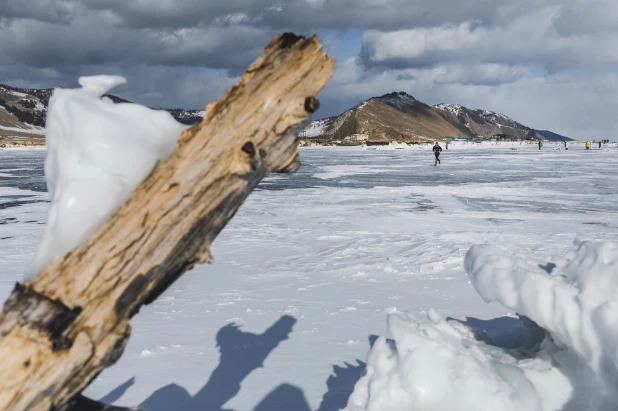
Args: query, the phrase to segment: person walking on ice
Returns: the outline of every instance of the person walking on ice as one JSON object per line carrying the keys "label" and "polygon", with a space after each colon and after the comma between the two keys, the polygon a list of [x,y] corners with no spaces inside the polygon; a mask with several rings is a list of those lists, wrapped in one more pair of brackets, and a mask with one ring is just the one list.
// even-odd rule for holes
{"label": "person walking on ice", "polygon": [[543,144],[541,140],[539,140],[538,143],[538,144],[539,149],[540,151],[543,146]]}
{"label": "person walking on ice", "polygon": [[566,150],[568,150],[568,143],[565,139],[564,144],[565,151]]}
{"label": "person walking on ice", "polygon": [[586,150],[589,150],[590,148],[590,143],[591,142],[587,141],[586,140],[585,145]]}
{"label": "person walking on ice", "polygon": [[439,157],[442,150],[442,149],[437,141],[436,141],[433,147],[433,151],[435,156],[435,161],[434,166],[437,166],[437,164],[441,163]]}

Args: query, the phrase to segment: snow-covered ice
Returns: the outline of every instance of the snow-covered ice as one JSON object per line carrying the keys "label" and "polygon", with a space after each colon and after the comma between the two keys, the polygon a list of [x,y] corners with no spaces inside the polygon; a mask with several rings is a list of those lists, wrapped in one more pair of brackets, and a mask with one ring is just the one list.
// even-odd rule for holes
{"label": "snow-covered ice", "polygon": [[[598,244],[617,239],[618,176],[611,172],[618,164],[618,149],[585,151],[575,143],[569,151],[540,150],[534,146],[452,146],[442,152],[442,166],[434,168],[430,147],[388,151],[338,148],[301,149],[302,168],[297,174],[267,177],[213,244],[214,265],[196,267],[132,320],[133,333],[123,357],[85,391],[91,397],[125,405],[142,405],[152,411],[182,409],[287,410],[335,410],[345,408],[350,398],[350,409],[366,409],[367,375],[391,396],[391,409],[406,410],[396,401],[420,380],[424,395],[412,409],[480,409],[479,404],[495,407],[484,409],[583,410],[613,400],[603,395],[615,376],[614,328],[601,335],[595,331],[599,324],[614,324],[611,316],[600,315],[589,328],[585,315],[579,318],[591,333],[576,335],[577,323],[534,318],[537,313],[554,313],[552,306],[524,310],[520,304],[549,303],[560,295],[512,302],[511,291],[485,287],[475,278],[501,276],[516,282],[521,273],[548,279],[550,288],[599,303],[613,288],[611,246]],[[44,151],[0,150],[0,273],[0,297],[5,298],[27,268],[42,236],[48,206],[42,173]],[[553,340],[543,340],[539,330],[515,315],[525,314],[549,329]],[[472,279],[464,272],[465,253],[476,244],[488,244],[499,248],[481,248],[467,263]],[[594,240],[577,243],[600,258],[588,261],[572,241]],[[522,270],[504,269],[499,261],[509,261]],[[593,303],[580,306],[580,313],[595,311]],[[456,392],[457,408],[443,395]],[[564,369],[581,371],[569,375],[554,364],[559,359]],[[475,285],[483,298],[506,304],[486,304],[477,293]],[[591,282],[586,275],[595,269],[599,277]],[[484,272],[473,267],[485,257]],[[368,360],[370,365],[365,379],[360,379]],[[392,357],[394,347],[405,354]],[[596,350],[603,352],[601,359],[590,353]],[[588,286],[604,280],[602,288]]]}
{"label": "snow-covered ice", "polygon": [[156,162],[169,156],[175,147],[177,138],[185,127],[179,123],[166,111],[152,109],[136,104],[122,103],[116,104],[101,96],[117,85],[124,83],[125,79],[119,76],[92,76],[79,78],[80,89],[55,89],[50,100],[46,126],[47,157],[45,161],[45,171],[49,193],[52,202],[43,240],[27,278],[33,278],[53,257],[64,255],[86,239],[126,201],[141,182],[152,170]]}

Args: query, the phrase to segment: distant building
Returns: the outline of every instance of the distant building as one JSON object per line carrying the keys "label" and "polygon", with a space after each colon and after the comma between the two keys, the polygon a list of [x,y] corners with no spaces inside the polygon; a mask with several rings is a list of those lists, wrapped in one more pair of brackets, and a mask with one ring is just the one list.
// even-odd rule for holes
{"label": "distant building", "polygon": [[355,134],[345,137],[343,141],[367,141],[369,137],[367,134]]}
{"label": "distant building", "polygon": [[495,141],[518,141],[522,140],[521,138],[506,134],[500,133],[499,134],[495,134],[491,136],[491,139]]}

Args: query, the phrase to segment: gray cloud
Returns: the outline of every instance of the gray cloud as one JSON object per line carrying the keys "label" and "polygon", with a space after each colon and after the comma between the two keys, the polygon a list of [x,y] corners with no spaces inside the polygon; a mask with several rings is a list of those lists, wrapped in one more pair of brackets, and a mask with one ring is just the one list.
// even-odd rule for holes
{"label": "gray cloud", "polygon": [[612,63],[618,61],[618,46],[615,33],[605,32],[566,37],[559,34],[554,28],[554,23],[560,15],[561,8],[555,6],[524,14],[506,25],[498,27],[475,27],[468,22],[455,26],[443,26],[428,28],[418,28],[386,32],[374,30],[366,31],[363,37],[365,64],[399,68],[408,66],[419,67],[432,66],[445,61],[452,61],[506,64],[534,64],[552,72],[565,69],[577,68],[594,63]]}
{"label": "gray cloud", "polygon": [[205,23],[212,23],[215,19],[229,15],[241,13],[254,18],[261,12],[276,3],[271,0],[244,0],[222,1],[186,0],[165,1],[149,0],[85,0],[81,3],[92,10],[106,11],[117,17],[117,24],[137,28],[183,28]]}
{"label": "gray cloud", "polygon": [[62,25],[29,19],[17,19],[6,23],[1,30],[0,43],[0,51],[6,59],[37,67],[54,67],[116,63],[123,64],[141,64],[188,65],[221,68],[238,69],[244,67],[251,62],[274,33],[260,28],[246,25],[230,26],[212,25],[173,30],[133,29],[111,26],[89,14],[68,24]]}
{"label": "gray cloud", "polygon": [[69,0],[3,0],[0,3],[0,21],[15,18],[27,18],[36,19],[42,21],[58,23],[66,23],[71,19],[74,6],[73,1]]}
{"label": "gray cloud", "polygon": [[[614,0],[513,0],[506,3],[493,0],[247,0],[222,1],[187,0],[1,0],[0,9],[0,82],[32,87],[75,86],[79,75],[108,73],[125,75],[130,82],[116,90],[120,96],[149,105],[200,108],[210,99],[220,97],[277,32],[290,30],[306,34],[332,29],[357,29],[351,32],[363,34],[352,44],[355,35],[338,40],[338,31],[328,30],[325,45],[346,60],[338,62],[335,76],[320,95],[323,103],[320,115],[334,115],[371,96],[402,89],[429,103],[454,102],[474,107],[500,110],[533,127],[553,127],[566,133],[593,133],[605,127],[606,132],[617,132],[609,114],[618,109],[605,82],[615,81],[613,75],[618,64],[618,3]],[[583,119],[574,107],[584,105],[591,111]],[[357,58],[347,59],[360,50]]]}
{"label": "gray cloud", "polygon": [[[530,127],[542,129],[549,129],[576,138],[591,139],[618,134],[618,125],[613,120],[614,114],[618,109],[618,84],[617,65],[606,72],[585,75],[579,72],[537,76],[524,67],[496,66],[485,66],[478,67],[447,63],[428,69],[397,69],[365,68],[359,59],[349,59],[338,65],[335,75],[321,96],[328,102],[328,109],[339,113],[367,98],[393,91],[406,91],[430,105],[444,102],[461,104],[471,108],[486,109],[501,112]],[[491,76],[497,79],[493,82],[485,80]]]}
{"label": "gray cloud", "polygon": [[611,33],[615,36],[618,32],[618,3],[614,0],[565,0],[565,1],[555,19],[554,24],[555,29],[561,36],[570,37],[585,34],[593,34],[605,32]]}

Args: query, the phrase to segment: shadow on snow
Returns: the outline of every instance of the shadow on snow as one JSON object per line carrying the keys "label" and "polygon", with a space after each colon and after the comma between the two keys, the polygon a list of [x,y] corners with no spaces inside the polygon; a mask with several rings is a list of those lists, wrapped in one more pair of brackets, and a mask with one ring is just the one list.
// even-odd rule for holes
{"label": "shadow on snow", "polygon": [[[241,331],[238,325],[229,324],[220,329],[216,338],[220,353],[219,364],[203,387],[192,397],[184,387],[174,384],[170,384],[154,392],[137,409],[148,411],[168,411],[172,410],[195,411],[227,411],[222,407],[239,393],[242,381],[254,370],[263,366],[263,362],[280,343],[288,338],[296,321],[294,317],[286,315],[282,317],[262,334],[257,334]],[[466,325],[474,332],[475,338],[488,344],[500,347],[521,358],[531,355],[538,347],[546,333],[527,318],[500,317],[488,320],[467,317],[464,321],[447,317],[447,321],[456,321]],[[343,366],[334,365],[332,373],[326,381],[327,391],[323,396],[317,411],[338,411],[345,407],[356,383],[365,372],[366,364],[357,359],[355,364],[345,362]],[[282,384],[266,396],[253,411],[311,411],[302,389],[289,384]],[[99,402],[109,404],[118,400],[134,383],[133,377],[102,398]],[[95,409],[108,411],[128,409],[103,406]],[[372,334],[369,338],[369,347],[373,346],[378,337]],[[387,340],[393,346],[395,341]]]}

